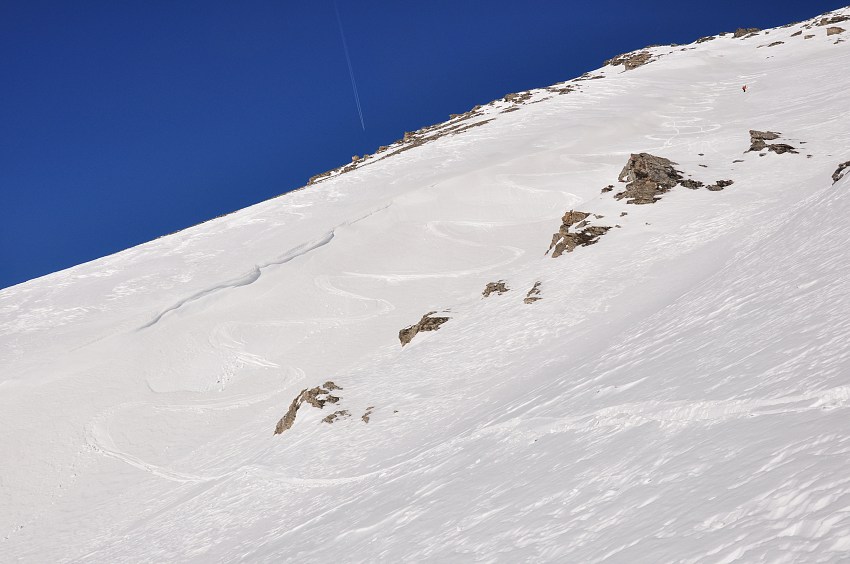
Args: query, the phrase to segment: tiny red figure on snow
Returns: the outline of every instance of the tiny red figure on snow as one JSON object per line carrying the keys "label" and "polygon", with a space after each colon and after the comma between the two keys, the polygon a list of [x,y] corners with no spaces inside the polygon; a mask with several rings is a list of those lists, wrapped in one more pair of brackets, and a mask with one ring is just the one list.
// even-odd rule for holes
{"label": "tiny red figure on snow", "polygon": [[747,85],[743,85],[742,89],[745,94],[747,91]]}

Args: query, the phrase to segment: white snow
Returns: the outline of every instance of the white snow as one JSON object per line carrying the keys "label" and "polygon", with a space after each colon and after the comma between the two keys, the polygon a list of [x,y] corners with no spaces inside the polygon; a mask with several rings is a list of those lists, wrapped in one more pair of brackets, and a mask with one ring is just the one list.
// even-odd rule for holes
{"label": "white snow", "polygon": [[[823,562],[850,559],[850,174],[833,185],[831,173],[850,156],[850,42],[806,22],[739,40],[730,35],[695,45],[651,48],[660,59],[630,72],[611,66],[593,72],[605,79],[575,81],[578,90],[561,96],[541,88],[517,111],[502,113],[508,102],[486,106],[482,117],[494,121],[389,157],[369,157],[359,167],[298,191],[118,254],[0,291],[0,561],[166,562],[183,561]],[[700,181],[735,180],[720,193],[676,187],[653,206],[614,200],[620,168],[637,151],[666,157]],[[543,253],[570,208],[602,215],[594,224],[615,226],[596,244],[553,259]],[[342,387],[339,403],[320,410],[304,405],[291,429],[273,437],[275,425],[298,392],[330,380]],[[801,154],[747,153],[750,129],[778,131]],[[397,332],[430,311],[447,312],[450,321],[401,348]],[[482,299],[485,284],[504,279],[511,291]],[[529,306],[522,298],[537,280],[543,299]],[[320,419],[341,408],[352,414],[328,426]]]}

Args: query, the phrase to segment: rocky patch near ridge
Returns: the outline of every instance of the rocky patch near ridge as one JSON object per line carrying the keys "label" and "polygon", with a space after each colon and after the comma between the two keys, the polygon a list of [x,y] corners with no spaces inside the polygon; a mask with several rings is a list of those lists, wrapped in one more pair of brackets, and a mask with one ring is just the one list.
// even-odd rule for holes
{"label": "rocky patch near ridge", "polygon": [[[611,227],[607,226],[601,226],[589,225],[589,219],[592,214],[579,211],[570,210],[562,217],[562,224],[558,232],[553,235],[552,241],[546,253],[552,252],[552,258],[557,258],[565,252],[572,252],[577,246],[588,246],[596,243]],[[600,216],[593,215],[597,220]]]}
{"label": "rocky patch near ridge", "polygon": [[652,53],[645,51],[637,51],[633,52],[622,54],[607,60],[602,64],[605,66],[616,66],[623,65],[626,71],[635,69],[652,61]]}
{"label": "rocky patch near ridge", "polygon": [[399,331],[399,338],[402,347],[409,343],[420,331],[435,331],[439,329],[441,325],[448,321],[450,317],[432,317],[436,312],[432,311],[425,314],[417,323]]}
{"label": "rocky patch near ridge", "polygon": [[757,34],[761,30],[758,28],[737,28],[733,34],[733,38],[739,38],[750,37]]}

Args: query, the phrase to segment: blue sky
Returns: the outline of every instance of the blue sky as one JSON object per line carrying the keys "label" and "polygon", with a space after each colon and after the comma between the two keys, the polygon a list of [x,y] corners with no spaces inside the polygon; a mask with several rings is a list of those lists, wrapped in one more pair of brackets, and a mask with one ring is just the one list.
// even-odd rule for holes
{"label": "blue sky", "polygon": [[205,2],[49,2],[0,0],[0,283],[1,288],[118,251],[302,186],[308,177],[347,162],[353,154],[369,153],[413,130],[512,92],[566,80],[598,67],[607,57],[655,43],[688,43],[701,36],[742,27],[773,27],[843,6],[842,1],[778,0],[768,4],[718,0],[702,3],[662,1],[443,1],[337,1],[367,129],[362,130],[332,1]]}

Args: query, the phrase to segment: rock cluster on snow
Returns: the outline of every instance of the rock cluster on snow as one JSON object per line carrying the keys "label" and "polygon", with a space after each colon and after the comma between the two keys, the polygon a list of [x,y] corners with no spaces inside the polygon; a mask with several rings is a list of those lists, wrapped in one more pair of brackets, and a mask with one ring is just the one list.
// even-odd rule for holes
{"label": "rock cluster on snow", "polygon": [[432,317],[436,312],[432,311],[425,314],[417,323],[399,331],[399,338],[402,347],[409,343],[420,331],[437,331],[439,327],[450,319],[449,317]]}
{"label": "rock cluster on snow", "polygon": [[497,282],[493,282],[487,283],[486,287],[482,293],[483,297],[488,297],[494,292],[500,295],[505,293],[510,290],[506,285],[505,280],[500,280]]}
{"label": "rock cluster on snow", "polygon": [[737,28],[733,34],[734,39],[735,38],[750,37],[758,33],[761,30],[757,28]]}
{"label": "rock cluster on snow", "polygon": [[291,428],[295,421],[296,415],[301,405],[305,402],[319,409],[323,409],[326,403],[334,404],[339,402],[340,398],[331,394],[332,391],[343,389],[331,381],[327,381],[321,386],[302,390],[291,403],[287,412],[278,422],[275,429],[274,434],[278,435]]}
{"label": "rock cluster on snow", "polygon": [[524,304],[531,304],[542,299],[540,296],[541,292],[540,290],[541,282],[537,280],[533,286],[527,293],[524,299]]}
{"label": "rock cluster on snow", "polygon": [[843,33],[846,29],[836,26],[831,27],[827,28],[826,32],[827,36]]}
{"label": "rock cluster on snow", "polygon": [[624,191],[615,195],[616,200],[627,198],[626,204],[651,204],[658,200],[660,195],[668,191],[683,180],[682,173],[674,168],[675,163],[665,158],[645,153],[632,154],[618,177],[619,182],[628,182]]}
{"label": "rock cluster on snow", "polygon": [[795,154],[799,152],[793,146],[782,143],[769,144],[765,142],[777,139],[782,135],[778,132],[766,131],[749,130],[751,144],[750,148],[744,152],[758,152],[766,149],[778,154],[782,154],[787,152]]}
{"label": "rock cluster on snow", "polygon": [[592,214],[584,212],[571,210],[562,217],[562,224],[558,232],[553,235],[552,241],[547,252],[552,251],[552,258],[556,258],[565,252],[572,252],[577,246],[588,246],[594,244],[611,228],[607,226],[599,226],[589,225],[588,219]]}
{"label": "rock cluster on snow", "polygon": [[840,164],[836,170],[832,175],[833,183],[837,182],[845,175],[844,170],[850,168],[850,161],[845,162]]}
{"label": "rock cluster on snow", "polygon": [[636,51],[633,52],[622,54],[607,60],[602,63],[606,66],[614,66],[623,65],[627,71],[635,69],[652,61],[652,54],[647,51]]}

